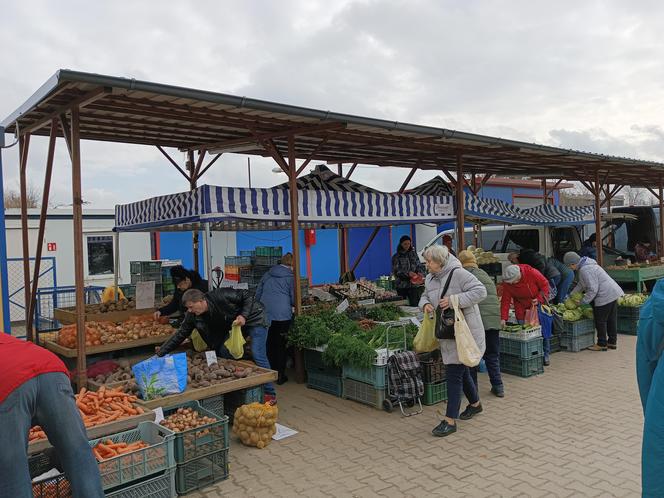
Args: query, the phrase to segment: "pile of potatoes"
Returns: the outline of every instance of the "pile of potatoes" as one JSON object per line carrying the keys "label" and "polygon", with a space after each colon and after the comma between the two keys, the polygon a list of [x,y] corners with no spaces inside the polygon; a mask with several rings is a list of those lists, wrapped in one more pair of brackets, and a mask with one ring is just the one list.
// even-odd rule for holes
{"label": "pile of potatoes", "polygon": [[233,433],[239,436],[242,443],[248,446],[253,446],[259,449],[265,448],[271,441],[273,436],[276,432],[276,425],[278,413],[278,409],[276,405],[256,403],[253,403],[237,408],[234,416],[233,429]]}
{"label": "pile of potatoes", "polygon": [[139,396],[140,391],[129,365],[120,365],[117,369],[110,373],[97,375],[93,380],[98,384],[113,385],[117,383],[123,383],[117,387],[121,387],[124,392]]}
{"label": "pile of potatoes", "polygon": [[151,337],[159,337],[172,334],[175,330],[169,325],[159,323],[153,319],[151,315],[139,315],[141,316],[131,317],[125,321],[120,323],[106,322],[88,322],[87,326],[98,331],[100,334],[102,344],[106,344],[124,342]]}
{"label": "pile of potatoes", "polygon": [[221,359],[209,366],[204,355],[197,354],[190,358],[188,356],[188,387],[194,388],[207,387],[215,383],[228,381],[240,378],[244,378],[258,372],[254,372],[253,368],[235,365],[229,360]]}
{"label": "pile of potatoes", "polygon": [[[170,415],[160,422],[161,425],[175,432],[182,432],[211,424],[217,421],[216,419],[202,415],[193,409],[191,408],[178,408],[176,412]],[[204,431],[201,431],[199,435],[203,435]]]}

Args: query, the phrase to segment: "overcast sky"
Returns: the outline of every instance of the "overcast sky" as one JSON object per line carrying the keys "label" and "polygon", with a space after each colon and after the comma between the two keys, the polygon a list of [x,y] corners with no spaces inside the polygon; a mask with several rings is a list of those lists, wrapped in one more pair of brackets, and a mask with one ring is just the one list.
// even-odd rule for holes
{"label": "overcast sky", "polygon": [[[664,3],[653,1],[407,1],[186,1],[169,2],[116,0],[112,2],[27,0],[3,3],[0,13],[0,43],[3,48],[0,72],[0,120],[10,114],[59,68],[129,77],[366,116],[429,125],[615,155],[664,161],[664,78],[663,49]],[[82,146],[84,198],[92,208],[101,208],[188,188],[183,179],[154,148],[85,142]],[[204,178],[204,183],[247,186],[246,156],[224,155]],[[71,204],[71,171],[63,144],[59,142],[51,204]],[[381,189],[396,189],[407,172],[382,170],[380,175],[368,167],[359,169],[354,179]],[[28,166],[30,183],[42,189],[46,139],[33,139]],[[253,186],[270,186],[285,180],[285,175],[272,173],[273,161],[252,157]],[[5,189],[18,188],[17,147],[3,151]],[[432,176],[422,172],[411,185]]]}

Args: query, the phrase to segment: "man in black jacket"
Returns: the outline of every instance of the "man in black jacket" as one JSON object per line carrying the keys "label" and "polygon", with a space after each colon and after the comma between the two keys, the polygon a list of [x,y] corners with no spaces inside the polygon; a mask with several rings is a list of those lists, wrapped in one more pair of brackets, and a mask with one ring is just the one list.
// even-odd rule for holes
{"label": "man in black jacket", "polygon": [[197,271],[185,269],[181,264],[170,268],[170,273],[172,280],[176,287],[175,291],[170,302],[166,305],[158,309],[154,314],[154,318],[157,319],[162,316],[170,316],[179,311],[183,316],[186,311],[182,299],[183,294],[190,289],[197,289],[205,293],[209,290],[207,280],[203,279]]}
{"label": "man in black jacket", "polygon": [[543,255],[531,249],[521,249],[518,258],[519,262],[523,264],[527,264],[539,271],[549,282],[550,290],[549,300],[553,300],[557,294],[557,290],[560,285],[562,276],[559,270]]}
{"label": "man in black jacket", "polygon": [[[184,320],[177,332],[160,347],[157,352],[158,356],[164,356],[181,344],[196,329],[210,348],[215,350],[219,357],[232,358],[224,343],[229,336],[232,327],[235,322],[243,328],[243,333],[251,336],[252,355],[255,363],[260,367],[270,369],[270,365],[267,358],[266,347],[267,336],[266,321],[263,305],[245,290],[239,290],[228,288],[220,288],[211,291],[206,294],[196,289],[189,289],[182,295],[182,301],[187,311]],[[270,400],[274,399],[275,393],[272,383],[265,385],[266,399]]]}

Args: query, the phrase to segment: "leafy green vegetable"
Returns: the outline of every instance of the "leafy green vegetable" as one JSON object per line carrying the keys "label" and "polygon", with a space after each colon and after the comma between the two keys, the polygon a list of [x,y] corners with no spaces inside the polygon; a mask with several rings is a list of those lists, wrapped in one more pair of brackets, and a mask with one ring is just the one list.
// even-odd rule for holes
{"label": "leafy green vegetable", "polygon": [[376,350],[358,337],[339,334],[333,334],[330,339],[322,357],[324,363],[339,366],[346,364],[361,368],[370,368],[376,358]]}
{"label": "leafy green vegetable", "polygon": [[385,322],[397,320],[402,316],[402,312],[396,305],[388,303],[368,309],[365,314],[367,318],[376,321],[381,322]]}

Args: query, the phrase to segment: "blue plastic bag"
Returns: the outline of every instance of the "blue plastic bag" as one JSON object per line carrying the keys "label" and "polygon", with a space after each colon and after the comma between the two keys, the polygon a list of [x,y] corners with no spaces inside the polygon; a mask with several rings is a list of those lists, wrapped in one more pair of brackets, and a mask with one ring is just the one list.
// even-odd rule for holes
{"label": "blue plastic bag", "polygon": [[167,355],[163,357],[151,357],[133,366],[132,370],[140,391],[142,399],[147,401],[162,396],[180,393],[186,389],[187,381],[187,361],[185,352],[171,355]]}
{"label": "blue plastic bag", "polygon": [[538,317],[542,331],[542,335],[545,340],[552,337],[553,322],[553,318],[552,313],[544,309],[540,303],[537,309]]}

